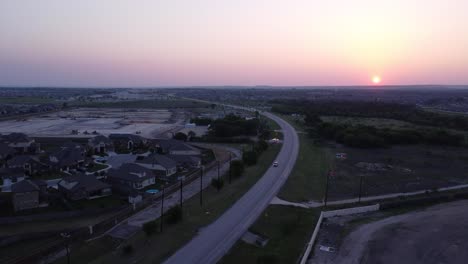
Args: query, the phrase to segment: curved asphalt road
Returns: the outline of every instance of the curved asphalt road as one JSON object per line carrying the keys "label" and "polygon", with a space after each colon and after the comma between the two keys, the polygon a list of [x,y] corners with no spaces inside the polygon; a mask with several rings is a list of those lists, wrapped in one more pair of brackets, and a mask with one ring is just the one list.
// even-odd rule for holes
{"label": "curved asphalt road", "polygon": [[215,263],[221,259],[260,215],[280,189],[289,175],[293,168],[298,155],[299,145],[299,141],[294,128],[285,121],[275,115],[268,113],[262,113],[266,116],[276,121],[281,127],[284,137],[283,145],[277,157],[279,163],[279,167],[270,167],[259,181],[243,196],[217,220],[205,228],[187,244],[164,262],[167,264],[196,263],[204,264]]}

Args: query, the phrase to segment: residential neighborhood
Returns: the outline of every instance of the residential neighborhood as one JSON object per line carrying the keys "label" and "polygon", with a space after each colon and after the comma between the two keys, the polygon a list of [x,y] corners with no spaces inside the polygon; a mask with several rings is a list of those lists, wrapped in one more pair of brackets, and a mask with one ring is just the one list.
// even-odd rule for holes
{"label": "residential neighborhood", "polygon": [[[50,200],[53,204],[83,200],[96,200],[106,197],[130,203],[141,202],[141,198],[150,195],[146,190],[159,190],[162,185],[168,185],[179,177],[200,169],[202,162],[202,153],[209,150],[193,146],[181,141],[170,139],[148,139],[132,134],[112,134],[107,137],[103,135],[96,135],[84,140],[74,138],[55,140],[29,137],[19,132],[0,136],[0,173],[2,194],[1,199],[8,199],[13,212],[21,211],[27,213],[30,209],[45,208]],[[40,209],[29,213],[40,214]],[[40,148],[42,142],[44,149]]]}

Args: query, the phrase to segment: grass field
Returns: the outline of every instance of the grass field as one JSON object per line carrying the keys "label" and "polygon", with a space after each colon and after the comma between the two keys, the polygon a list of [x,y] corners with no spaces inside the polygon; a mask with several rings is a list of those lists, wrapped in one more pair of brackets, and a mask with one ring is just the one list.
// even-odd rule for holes
{"label": "grass field", "polygon": [[302,254],[304,247],[309,239],[314,227],[320,213],[318,209],[315,210],[275,205],[271,205],[265,210],[261,216],[249,230],[270,239],[264,248],[238,241],[228,254],[220,262],[224,264],[235,264],[239,263],[248,264],[252,263],[285,264],[290,263],[294,264]]}
{"label": "grass field", "polygon": [[[141,231],[140,231],[121,246],[131,245],[134,250],[132,254],[123,256],[120,250],[115,251],[113,247],[109,246],[104,249],[98,250],[94,248],[97,243],[76,245],[76,250],[72,250],[72,258],[79,263],[129,263],[136,261],[139,263],[159,263],[172,254],[179,248],[190,240],[196,234],[198,229],[202,228],[216,219],[228,208],[234,204],[264,173],[270,166],[280,149],[280,145],[274,145],[260,156],[258,164],[247,168],[243,176],[234,180],[230,186],[225,178],[225,186],[219,193],[211,186],[204,190],[203,195],[204,200],[203,209],[199,203],[199,196],[197,195],[185,202],[183,207],[184,219],[182,222],[174,225],[165,225],[164,232],[148,237]],[[66,259],[62,259],[56,263],[66,263]]]}

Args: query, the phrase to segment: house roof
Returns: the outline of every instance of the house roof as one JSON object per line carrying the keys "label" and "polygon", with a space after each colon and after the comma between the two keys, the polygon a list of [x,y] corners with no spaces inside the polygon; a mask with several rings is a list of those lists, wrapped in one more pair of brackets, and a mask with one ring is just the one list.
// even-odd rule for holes
{"label": "house roof", "polygon": [[134,163],[124,163],[119,169],[115,169],[113,168],[108,171],[108,177],[111,178],[117,178],[129,181],[133,181],[135,182],[140,181],[154,177],[154,175],[152,171],[151,170]]}
{"label": "house roof", "polygon": [[0,156],[6,156],[14,153],[14,149],[10,147],[6,144],[2,142],[0,142]]}
{"label": "house roof", "polygon": [[64,149],[68,148],[71,149],[75,148],[78,149],[83,149],[83,146],[80,144],[75,142],[69,141],[65,143],[59,148]]}
{"label": "house roof", "polygon": [[68,176],[64,177],[61,181],[58,182],[58,185],[66,189],[67,190],[72,192],[82,188],[89,192],[95,191],[103,189],[108,188],[111,186],[98,180],[93,176],[80,174],[76,174],[78,175]]}
{"label": "house roof", "polygon": [[55,157],[59,161],[51,163],[57,164],[61,166],[67,166],[75,164],[79,161],[84,160],[84,155],[81,149],[75,148],[64,148],[50,155],[50,157]]}
{"label": "house roof", "polygon": [[36,157],[28,155],[17,155],[19,156],[15,156],[11,159],[7,161],[8,166],[22,166],[27,163],[40,163],[36,158]]}
{"label": "house roof", "polygon": [[197,164],[201,162],[201,158],[197,156],[189,155],[168,155],[168,157],[169,157],[178,163],[190,163]]}
{"label": "house roof", "polygon": [[167,169],[176,167],[177,163],[172,159],[164,155],[154,153],[148,156],[141,160],[137,160],[136,163],[147,164],[154,165],[158,164]]}
{"label": "house roof", "polygon": [[1,137],[3,141],[10,143],[28,142],[31,141],[26,134],[20,133],[13,133],[6,135],[2,135]]}
{"label": "house roof", "polygon": [[21,181],[12,185],[11,187],[11,191],[14,193],[21,193],[28,192],[39,191],[40,189],[40,184],[42,184],[40,181],[24,180],[22,181]]}
{"label": "house roof", "polygon": [[0,168],[0,178],[14,178],[23,177],[24,175],[25,174],[23,169],[21,168]]}
{"label": "house roof", "polygon": [[88,142],[89,143],[93,145],[97,145],[101,143],[107,144],[111,144],[113,142],[110,139],[102,135],[100,135],[89,139]]}
{"label": "house roof", "polygon": [[199,152],[200,150],[192,146],[181,141],[176,140],[172,139],[167,139],[169,140],[161,140],[159,141],[159,145],[165,152],[174,151],[197,151]]}
{"label": "house roof", "polygon": [[144,138],[136,135],[130,134],[110,134],[109,137],[109,139],[114,140],[125,140],[127,141],[131,140],[136,143],[138,143],[144,140]]}

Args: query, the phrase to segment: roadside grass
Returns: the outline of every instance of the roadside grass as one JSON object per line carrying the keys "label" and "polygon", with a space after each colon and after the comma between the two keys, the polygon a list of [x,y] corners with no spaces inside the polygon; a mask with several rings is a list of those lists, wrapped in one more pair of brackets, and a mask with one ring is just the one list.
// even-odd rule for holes
{"label": "roadside grass", "polygon": [[275,264],[292,263],[296,263],[309,239],[320,213],[320,209],[306,209],[302,208],[277,205],[270,205],[262,214],[250,229],[250,231],[265,237],[270,240],[264,248],[258,246],[249,244],[239,240],[231,250],[220,262],[223,264],[234,264],[241,263],[245,264],[254,263],[270,263]]}
{"label": "roadside grass", "polygon": [[286,182],[281,189],[278,195],[281,199],[293,202],[301,202],[313,200],[322,200],[325,194],[326,176],[327,172],[332,166],[332,158],[330,153],[325,149],[315,145],[312,139],[310,139],[306,134],[299,134],[300,145],[298,158],[291,174]]}
{"label": "roadside grass", "polygon": [[[201,207],[199,202],[200,196],[196,195],[183,203],[183,221],[177,224],[172,225],[164,224],[164,228],[163,232],[147,237],[143,231],[139,231],[131,238],[120,246],[121,249],[127,245],[131,245],[134,253],[124,256],[121,251],[115,251],[110,247],[105,250],[98,251],[100,254],[93,256],[91,263],[130,263],[134,262],[143,263],[160,263],[171,255],[178,249],[186,243],[202,228],[215,220],[227,209],[231,206],[260,179],[276,157],[281,147],[280,145],[274,145],[264,152],[259,159],[257,165],[248,167],[242,177],[234,179],[230,185],[226,176],[224,176],[225,186],[219,192],[211,186],[207,188],[203,191],[203,207]],[[71,250],[72,259],[78,263],[85,263],[89,261],[89,250],[95,251],[93,243],[81,243],[77,246],[83,250]],[[56,263],[65,263],[66,259],[62,258]]]}

